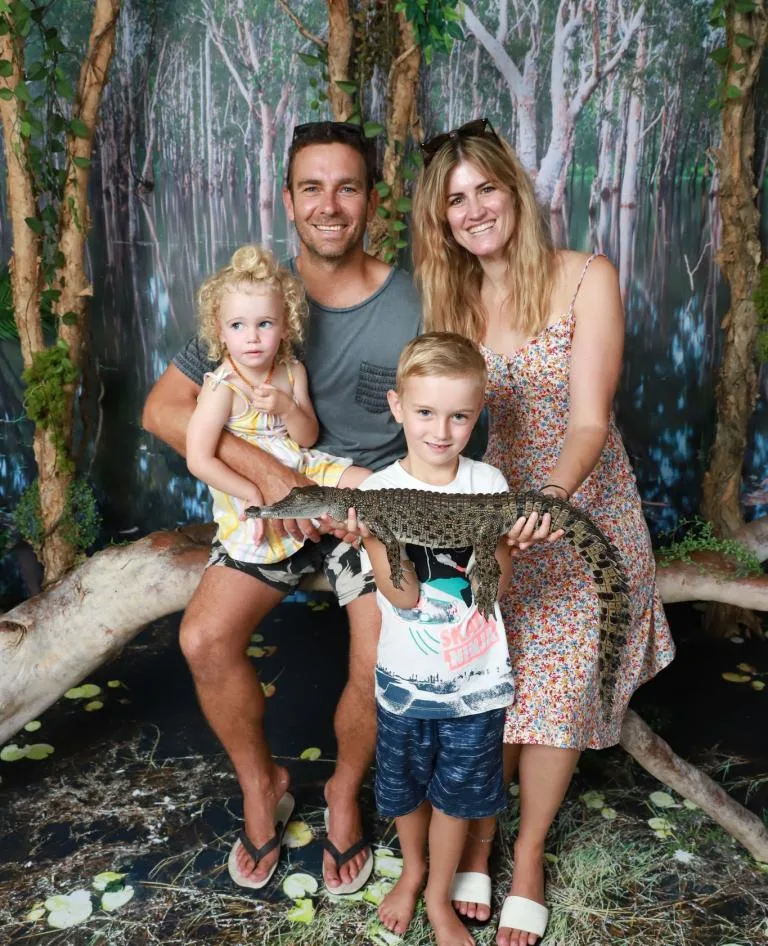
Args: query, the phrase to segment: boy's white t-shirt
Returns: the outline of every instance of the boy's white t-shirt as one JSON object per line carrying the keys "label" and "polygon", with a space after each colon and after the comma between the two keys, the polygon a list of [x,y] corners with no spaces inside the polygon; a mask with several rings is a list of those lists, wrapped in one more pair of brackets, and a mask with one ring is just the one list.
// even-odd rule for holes
{"label": "boy's white t-shirt", "polygon": [[[429,549],[408,544],[406,556],[414,563],[421,587],[416,609],[396,609],[379,591],[376,596],[383,617],[376,665],[376,698],[380,705],[393,714],[426,719],[457,718],[509,706],[514,700],[514,688],[504,627],[497,603],[494,620],[487,621],[477,609],[469,582],[465,575],[472,549]],[[456,478],[449,484],[434,487],[406,473],[399,461],[364,480],[359,489],[409,488],[449,493],[497,493],[509,490],[505,478],[495,467],[460,456]],[[362,570],[370,569],[370,558],[362,550]]]}

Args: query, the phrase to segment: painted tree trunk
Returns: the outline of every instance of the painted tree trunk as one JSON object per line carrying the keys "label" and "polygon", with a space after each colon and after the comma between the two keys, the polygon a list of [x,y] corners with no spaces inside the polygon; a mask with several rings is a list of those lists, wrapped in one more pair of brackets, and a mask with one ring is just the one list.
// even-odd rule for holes
{"label": "painted tree trunk", "polygon": [[341,81],[349,81],[349,72],[354,32],[350,0],[327,0],[328,16],[328,37],[327,52],[329,81],[328,86],[328,96],[334,120],[343,121],[350,116],[354,109],[352,97],[336,84]]}
{"label": "painted tree trunk", "polygon": [[275,133],[274,117],[272,107],[262,99],[260,105],[261,142],[259,150],[259,206],[260,238],[263,245],[268,248],[272,247],[274,223],[273,187],[274,183],[273,164]]}
{"label": "painted tree trunk", "polygon": [[[391,190],[386,202],[392,209],[405,190],[401,167],[411,127],[411,121],[415,110],[420,68],[420,51],[416,42],[412,26],[402,11],[398,16],[398,37],[397,54],[390,68],[387,84],[386,119],[386,143],[382,168],[382,178]],[[381,255],[384,249],[383,241],[387,233],[388,221],[376,215],[368,226],[368,251],[374,255]]]}
{"label": "painted tree trunk", "polygon": [[[725,82],[742,93],[737,97],[727,98],[722,107],[722,140],[717,155],[722,242],[717,261],[730,287],[730,307],[722,322],[724,341],[720,372],[716,392],[716,431],[708,468],[703,483],[703,511],[720,535],[732,533],[743,524],[741,505],[741,485],[749,422],[754,409],[757,392],[756,344],[758,325],[753,294],[758,285],[761,258],[760,215],[755,201],[756,187],[753,168],[755,137],[755,87],[768,33],[768,13],[764,0],[759,0],[754,14],[736,14],[729,5],[726,35],[730,59]],[[755,44],[746,50],[736,43],[737,34],[750,36]]]}

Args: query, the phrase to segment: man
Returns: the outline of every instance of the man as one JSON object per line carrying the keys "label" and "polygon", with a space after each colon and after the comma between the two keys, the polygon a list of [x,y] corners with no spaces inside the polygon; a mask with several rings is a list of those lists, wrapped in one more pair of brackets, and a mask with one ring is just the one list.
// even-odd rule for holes
{"label": "man", "polygon": [[[312,402],[321,425],[317,448],[378,470],[402,455],[401,431],[388,412],[386,393],[394,384],[397,360],[403,345],[419,331],[420,303],[409,277],[363,252],[365,230],[376,209],[374,150],[357,125],[320,121],[295,128],[283,197],[287,216],[296,225],[301,250],[291,265],[303,281],[311,304],[303,357],[308,372]],[[182,621],[180,644],[191,669],[203,712],[232,760],[244,797],[245,834],[255,850],[268,846],[275,834],[275,812],[288,784],[287,771],[273,762],[263,732],[264,701],[259,681],[244,651],[253,628],[288,590],[239,571],[240,594],[223,597],[217,593],[217,567],[208,567]],[[306,540],[307,554],[324,566],[346,601],[350,633],[349,678],[336,710],[337,766],[324,791],[329,811],[327,848],[322,869],[329,891],[353,893],[370,871],[371,848],[361,843],[362,827],[357,796],[371,759],[375,741],[374,669],[380,617],[371,581],[361,574],[356,556],[338,556],[338,539],[322,535],[309,519],[282,523],[283,532]],[[213,369],[194,339],[181,351],[151,391],[143,415],[143,426],[184,455],[186,430],[205,372]],[[252,482],[267,504],[279,500],[293,487],[311,482],[254,446],[225,432],[219,444],[219,457]],[[270,876],[279,855],[279,845],[256,859],[240,847],[236,856],[236,873],[254,887]]]}

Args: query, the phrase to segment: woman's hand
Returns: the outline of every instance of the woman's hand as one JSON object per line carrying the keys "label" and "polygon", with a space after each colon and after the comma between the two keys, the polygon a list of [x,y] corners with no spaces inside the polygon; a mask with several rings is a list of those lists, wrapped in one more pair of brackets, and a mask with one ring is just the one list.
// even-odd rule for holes
{"label": "woman's hand", "polygon": [[[536,544],[544,542],[549,543],[555,542],[564,535],[564,530],[559,529],[551,533],[551,514],[545,513],[540,520],[537,512],[532,512],[527,518],[523,517],[517,520],[506,536],[506,540],[512,554],[525,550]],[[558,492],[559,487],[546,487],[541,491],[546,495],[562,499]]]}

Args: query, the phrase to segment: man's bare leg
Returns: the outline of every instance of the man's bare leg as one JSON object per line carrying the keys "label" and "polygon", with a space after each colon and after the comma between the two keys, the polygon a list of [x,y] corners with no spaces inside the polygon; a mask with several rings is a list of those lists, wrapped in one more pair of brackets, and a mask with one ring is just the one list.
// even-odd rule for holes
{"label": "man's bare leg", "polygon": [[[374,593],[358,597],[347,606],[350,640],[349,674],[347,683],[338,704],[334,722],[338,749],[337,764],[333,775],[326,784],[325,794],[330,816],[329,838],[340,851],[346,850],[362,838],[363,830],[358,800],[358,794],[374,754],[376,733],[376,717],[374,691],[374,677],[377,645],[380,627],[380,614]],[[349,883],[357,876],[368,856],[367,848],[338,869],[329,853],[324,854],[323,872],[328,887],[332,889],[342,883]]]}
{"label": "man's bare leg", "polygon": [[[491,853],[496,830],[497,817],[470,820],[467,837],[458,868],[458,872],[468,872],[489,873],[488,863]],[[518,768],[521,746],[505,743],[503,749],[503,773],[505,786],[509,786]],[[469,901],[453,901],[454,908],[462,915],[483,922],[490,918],[490,907]]]}
{"label": "man's bare leg", "polygon": [[[180,644],[193,676],[200,705],[209,724],[221,742],[233,764],[242,791],[246,834],[258,849],[274,836],[274,815],[278,802],[289,785],[288,771],[274,763],[263,733],[264,697],[259,678],[245,652],[253,629],[283,598],[284,594],[242,572],[226,567],[213,566],[207,569],[185,613],[180,632]],[[269,853],[256,865],[241,846],[238,856],[238,870],[256,881],[264,879],[279,855],[279,849]]]}

